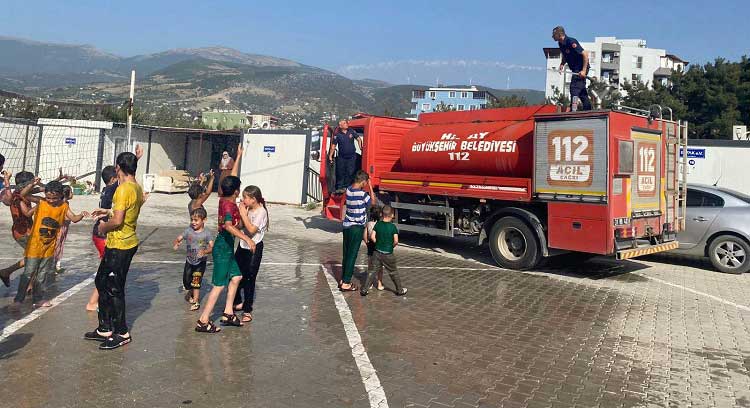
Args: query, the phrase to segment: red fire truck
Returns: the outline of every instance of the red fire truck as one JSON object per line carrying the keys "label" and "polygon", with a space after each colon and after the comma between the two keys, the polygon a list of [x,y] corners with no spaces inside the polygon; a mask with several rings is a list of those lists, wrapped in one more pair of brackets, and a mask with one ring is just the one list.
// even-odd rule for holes
{"label": "red fire truck", "polygon": [[[513,269],[527,269],[536,266],[542,258],[569,251],[614,256],[623,259],[674,249],[678,246],[675,235],[682,227],[684,210],[684,184],[679,176],[679,150],[686,145],[687,123],[657,118],[643,113],[609,110],[559,113],[554,105],[421,114],[418,121],[360,114],[348,122],[363,138],[360,168],[368,173],[379,200],[395,207],[398,230],[443,236],[476,235],[479,245],[488,240],[492,255],[500,266]],[[321,180],[325,201],[324,216],[339,221],[343,217],[344,195],[333,191],[333,164],[326,162],[333,128],[324,127],[321,141]]]}

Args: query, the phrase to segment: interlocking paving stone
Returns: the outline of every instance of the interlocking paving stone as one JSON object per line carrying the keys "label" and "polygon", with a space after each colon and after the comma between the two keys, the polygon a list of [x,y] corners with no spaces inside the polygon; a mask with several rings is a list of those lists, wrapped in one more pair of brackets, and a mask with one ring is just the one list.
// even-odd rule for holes
{"label": "interlocking paving stone", "polygon": [[[656,278],[746,306],[750,276],[723,275],[706,268],[705,263],[666,256],[622,262],[599,258],[582,264],[554,258],[535,271],[521,273],[492,268],[486,250],[444,240],[404,234],[397,254],[408,296],[396,298],[391,291],[372,291],[365,299],[356,293],[344,294],[371,361],[377,372],[391,407],[617,407],[750,406],[750,344],[748,311],[650,279]],[[0,399],[0,407],[47,406],[197,407],[236,406],[364,407],[370,405],[319,263],[338,276],[341,272],[339,226],[303,211],[272,208],[272,230],[267,236],[264,261],[275,265],[264,265],[259,276],[255,321],[241,329],[228,328],[213,337],[192,332],[196,314],[188,311],[179,291],[183,252],[171,250],[170,243],[182,227],[141,225],[140,233],[149,238],[139,251],[128,281],[128,316],[135,341],[121,350],[102,353],[79,336],[96,325],[95,316],[82,310],[91,288],[86,288],[0,343],[0,382],[7,391]],[[97,265],[85,226],[73,226],[66,250],[68,271],[57,278],[50,293],[61,293],[92,274]],[[30,307],[11,313],[6,307],[15,292],[1,288],[0,293],[0,329],[29,313]],[[21,253],[4,239],[0,248],[8,256]],[[357,264],[367,264],[363,249]],[[147,263],[143,261],[176,261],[172,264]],[[9,227],[0,219],[0,233]],[[386,273],[385,285],[392,288]]]}

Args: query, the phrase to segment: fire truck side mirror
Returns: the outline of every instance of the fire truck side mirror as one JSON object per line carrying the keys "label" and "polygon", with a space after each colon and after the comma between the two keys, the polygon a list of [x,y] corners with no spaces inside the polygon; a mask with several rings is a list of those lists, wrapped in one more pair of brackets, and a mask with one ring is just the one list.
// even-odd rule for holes
{"label": "fire truck side mirror", "polygon": [[634,142],[631,140],[619,140],[617,145],[618,151],[615,156],[617,161],[616,166],[618,175],[632,175],[634,171]]}

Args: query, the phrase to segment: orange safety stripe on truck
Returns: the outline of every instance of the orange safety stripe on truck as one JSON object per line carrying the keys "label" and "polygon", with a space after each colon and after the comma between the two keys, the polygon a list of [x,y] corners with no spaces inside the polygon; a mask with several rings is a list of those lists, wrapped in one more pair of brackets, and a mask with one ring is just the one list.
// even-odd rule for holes
{"label": "orange safety stripe on truck", "polygon": [[653,254],[665,251],[676,249],[679,247],[679,243],[676,241],[672,241],[674,242],[665,243],[647,247],[643,248],[630,249],[619,251],[617,252],[616,257],[618,260],[622,260],[627,259]]}

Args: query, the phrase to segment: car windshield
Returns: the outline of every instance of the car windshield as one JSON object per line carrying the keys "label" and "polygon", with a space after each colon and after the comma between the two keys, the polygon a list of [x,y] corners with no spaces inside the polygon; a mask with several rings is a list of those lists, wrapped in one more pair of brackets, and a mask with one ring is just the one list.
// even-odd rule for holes
{"label": "car windshield", "polygon": [[723,188],[719,188],[719,191],[738,199],[748,204],[750,204],[750,196],[744,194],[733,190]]}

